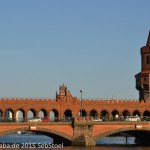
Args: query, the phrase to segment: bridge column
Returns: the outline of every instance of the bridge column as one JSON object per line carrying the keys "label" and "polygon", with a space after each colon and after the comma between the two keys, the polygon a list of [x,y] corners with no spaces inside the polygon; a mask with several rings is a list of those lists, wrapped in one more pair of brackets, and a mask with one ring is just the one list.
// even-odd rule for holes
{"label": "bridge column", "polygon": [[39,111],[35,111],[35,117],[37,118],[39,114]]}
{"label": "bridge column", "polygon": [[48,112],[46,117],[50,118],[50,112],[49,114]]}
{"label": "bridge column", "polygon": [[140,117],[139,115],[140,119],[143,119],[143,113],[144,112],[140,111]]}
{"label": "bridge column", "polygon": [[12,118],[15,119],[16,119],[16,112],[18,111],[14,110],[13,110],[12,114]]}
{"label": "bridge column", "polygon": [[12,117],[14,119],[18,122],[18,120],[17,111],[15,109],[14,114]]}
{"label": "bridge column", "polygon": [[72,145],[79,146],[92,146],[96,145],[96,141],[94,141],[92,134],[93,129],[93,125],[88,122],[81,122],[79,123],[75,123],[74,128],[74,140],[72,141]]}
{"label": "bridge column", "polygon": [[106,117],[108,117],[108,121],[110,121],[111,117],[111,112],[108,112],[108,116]]}
{"label": "bridge column", "polygon": [[23,122],[27,122],[28,120],[26,111],[24,115],[23,113]]}

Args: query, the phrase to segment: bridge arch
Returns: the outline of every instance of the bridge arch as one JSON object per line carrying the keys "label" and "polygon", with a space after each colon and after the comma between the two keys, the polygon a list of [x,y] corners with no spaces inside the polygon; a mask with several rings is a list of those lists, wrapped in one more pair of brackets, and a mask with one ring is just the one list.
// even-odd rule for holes
{"label": "bridge arch", "polygon": [[104,120],[102,121],[107,121],[109,116],[109,114],[107,110],[102,110],[100,113],[100,117]]}
{"label": "bridge arch", "polygon": [[17,122],[19,121],[19,122],[24,120],[25,122],[25,110],[21,108],[17,110],[16,113],[15,117]]}
{"label": "bridge arch", "polygon": [[102,110],[101,113],[102,116],[108,116],[108,114],[109,114],[107,110]]}
{"label": "bridge arch", "polygon": [[68,145],[68,141],[70,146],[73,139],[73,136],[67,134],[59,131],[57,131],[53,129],[49,129],[42,127],[37,127],[37,130],[34,132],[41,132],[45,134],[54,139],[54,143],[62,143],[66,145]]}
{"label": "bridge arch", "polygon": [[50,118],[52,121],[58,121],[59,119],[59,114],[57,109],[53,109],[49,112]]}
{"label": "bridge arch", "polygon": [[32,108],[28,110],[27,113],[27,118],[36,117],[36,111]]}
{"label": "bridge arch", "polygon": [[[70,146],[73,139],[73,136],[70,135],[59,131],[53,129],[49,129],[45,127],[46,128],[42,127],[36,127],[36,131],[32,131],[35,132],[39,133],[37,132],[43,133],[43,134],[48,136],[54,139],[54,143],[62,144],[61,143],[68,145],[67,144],[68,142]],[[29,128],[31,127],[27,126],[25,127],[15,127],[4,131],[0,131],[0,135],[3,136],[10,134],[15,133],[18,131],[29,131]]]}
{"label": "bridge arch", "polygon": [[14,113],[13,109],[9,108],[5,111],[5,119],[8,120],[11,118],[14,118]]}
{"label": "bridge arch", "polygon": [[100,134],[95,136],[94,139],[96,141],[97,141],[103,138],[113,134],[116,133],[129,130],[134,130],[134,128],[128,128],[130,129],[126,128],[120,128],[116,129],[108,131],[101,133]]}
{"label": "bridge arch", "polygon": [[117,110],[113,110],[111,113],[111,114],[114,118],[116,115],[119,115],[119,111]]}
{"label": "bridge arch", "polygon": [[114,121],[118,121],[119,119],[119,111],[118,110],[114,110],[111,112],[111,116],[110,120]]}
{"label": "bridge arch", "polygon": [[87,116],[87,112],[83,109],[81,110],[79,111],[78,115],[81,116],[81,112],[82,110],[82,117],[86,117]]}
{"label": "bridge arch", "polygon": [[146,110],[143,112],[143,116],[150,116],[150,111]]}
{"label": "bridge arch", "polygon": [[123,116],[130,116],[130,112],[128,110],[124,110],[122,113]]}
{"label": "bridge arch", "polygon": [[90,111],[89,116],[94,117],[98,117],[98,111],[97,111],[94,109]]}
{"label": "bridge arch", "polygon": [[45,110],[44,108],[40,110],[38,114],[39,117],[47,117],[48,115],[47,110]]}
{"label": "bridge arch", "polygon": [[67,117],[72,117],[72,111],[69,109],[68,109],[64,111],[64,116]]}
{"label": "bridge arch", "polygon": [[134,111],[133,111],[132,115],[135,116],[141,116],[141,115],[140,111],[136,110]]}
{"label": "bridge arch", "polygon": [[126,131],[146,131],[150,132],[150,128],[148,127],[142,127],[142,129],[137,129],[135,130],[135,127],[121,127],[123,128],[119,128],[111,130],[101,133],[100,134],[93,137],[95,141],[97,141],[103,138],[111,135],[117,133]]}

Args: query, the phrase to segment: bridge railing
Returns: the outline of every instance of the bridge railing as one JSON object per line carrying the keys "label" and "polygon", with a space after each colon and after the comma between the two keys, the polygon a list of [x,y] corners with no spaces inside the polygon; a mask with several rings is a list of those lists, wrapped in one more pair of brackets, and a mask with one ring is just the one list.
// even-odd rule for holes
{"label": "bridge railing", "polygon": [[98,117],[86,116],[84,117],[80,117],[76,118],[78,122],[79,120],[79,122],[82,121],[86,121],[101,122],[106,122],[119,121],[117,122],[121,121],[119,122],[124,121],[150,121],[150,116],[117,116],[119,117],[114,116],[110,117],[106,116]]}
{"label": "bridge railing", "polygon": [[119,116],[115,117],[117,116],[113,116],[109,118],[107,117],[101,117],[97,118],[93,117],[93,121],[150,121],[150,116]]}
{"label": "bridge railing", "polygon": [[[81,121],[87,122],[85,121],[100,122],[111,122],[115,121],[115,122],[119,121],[117,122],[128,121],[150,121],[150,116],[117,116],[119,117],[114,116],[110,117],[106,116],[97,117],[89,116],[79,117],[81,116],[74,118],[70,116],[71,117],[63,117],[60,119],[59,119],[56,117],[52,118],[54,119],[50,119],[46,118],[48,119],[44,121],[42,121],[40,117],[34,118],[4,118],[6,119],[0,118],[0,123],[7,122],[14,122],[18,123],[23,122],[35,122],[39,123],[44,122],[72,122],[73,120],[76,121],[83,122]],[[33,119],[34,121],[31,120]],[[32,121],[29,121],[30,120]]]}
{"label": "bridge railing", "polygon": [[6,122],[10,123],[8,122],[14,122],[18,123],[23,122],[30,122],[28,123],[33,122],[38,122],[36,123],[46,122],[72,122],[73,121],[73,117],[63,117],[60,119],[57,117],[50,118],[46,117],[38,117],[24,118],[18,118],[20,117],[16,118],[18,117],[14,118],[13,117],[9,118],[1,118],[0,116],[0,123]]}

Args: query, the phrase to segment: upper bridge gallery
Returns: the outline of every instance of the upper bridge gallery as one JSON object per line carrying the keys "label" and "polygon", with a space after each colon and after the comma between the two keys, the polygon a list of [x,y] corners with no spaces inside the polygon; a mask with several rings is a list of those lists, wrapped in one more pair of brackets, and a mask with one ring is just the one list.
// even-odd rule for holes
{"label": "upper bridge gallery", "polygon": [[[136,142],[148,144],[150,139],[149,133],[150,127],[149,121],[150,119],[150,59],[150,31],[147,40],[146,46],[141,48],[141,72],[135,75],[136,81],[136,88],[139,92],[139,100],[99,100],[83,99],[81,100],[76,97],[73,97],[65,85],[60,86],[58,94],[56,91],[56,97],[55,99],[21,98],[1,98],[0,103],[0,121],[1,119],[0,128],[0,136],[16,132],[17,131],[31,130],[37,132],[41,132],[54,138],[54,143],[61,143],[63,142],[68,145],[70,144],[77,145],[95,145],[97,140],[115,133],[123,132],[127,132],[136,137]],[[29,110],[33,115],[33,117],[38,117],[42,111],[43,116],[50,118],[50,113],[53,112],[53,122],[47,123],[27,123]],[[18,112],[22,114],[21,118],[18,117]],[[10,123],[6,121],[15,121]]]}

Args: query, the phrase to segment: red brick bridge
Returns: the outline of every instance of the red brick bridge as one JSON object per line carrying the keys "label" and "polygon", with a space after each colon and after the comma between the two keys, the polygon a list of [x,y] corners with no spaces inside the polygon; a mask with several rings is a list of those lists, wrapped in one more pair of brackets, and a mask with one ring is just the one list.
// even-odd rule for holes
{"label": "red brick bridge", "polygon": [[[138,115],[141,119],[143,116],[148,117],[150,116],[149,107],[150,109],[150,101],[126,100],[86,100],[82,99],[82,101],[76,97],[73,97],[64,85],[59,88],[59,94],[56,93],[56,99],[40,99],[6,98],[2,98],[0,101],[0,117],[4,122],[11,117],[16,118],[17,122],[13,123],[3,122],[0,123],[0,134],[1,136],[19,131],[30,131],[41,132],[48,135],[54,139],[54,143],[58,143],[63,142],[64,144],[83,145],[95,145],[97,140],[115,133],[122,132],[129,132],[136,137],[140,138],[141,137],[134,133],[141,133],[138,131],[143,131],[142,134],[145,134],[145,131],[149,131],[150,129],[149,121],[144,120],[139,122],[116,121],[112,120],[116,115],[120,117],[133,116]],[[30,123],[27,123],[28,113],[30,110],[33,114],[33,117],[39,117],[39,112],[43,112],[43,116],[47,117],[51,117],[50,112],[54,112],[54,117],[58,119],[54,122],[48,123],[38,123],[34,124]],[[74,117],[74,122],[55,122],[62,119],[64,117]],[[22,113],[23,120],[20,120],[17,115],[18,111]],[[93,118],[100,118],[105,120],[98,122],[93,121]],[[150,139],[146,139],[147,142]],[[146,132],[147,134],[150,132]]]}
{"label": "red brick bridge", "polygon": [[[1,123],[0,126],[0,136],[2,136],[20,131],[27,131],[40,132],[54,138],[54,143],[62,143],[62,142],[67,145],[72,145],[70,144],[77,145],[95,145],[98,140],[107,136],[111,135],[115,133],[123,132],[127,132],[136,137],[139,138],[139,141],[144,140],[145,141],[149,141],[149,136],[150,126],[149,122],[101,122],[85,121],[81,121],[77,120],[73,125],[70,123],[55,122],[53,123],[39,123],[35,124],[31,123]],[[146,134],[146,138],[142,137],[143,139],[141,139],[141,133],[142,134]],[[135,134],[138,133],[140,134]]]}
{"label": "red brick bridge", "polygon": [[[65,116],[66,117],[76,117],[81,116],[81,111],[82,113],[82,117],[91,117],[106,118],[109,120],[117,115],[120,116],[135,116],[137,115],[142,117],[143,116],[150,116],[150,110],[149,112],[150,105],[150,101],[128,100],[116,100],[86,99],[82,99],[82,101],[76,97],[73,97],[69,91],[68,91],[66,86],[62,85],[59,90],[59,94],[56,93],[56,99],[36,98],[1,98],[0,101],[0,119],[4,119],[5,120],[11,117],[11,118],[15,118],[18,120],[22,118],[27,122],[27,118],[30,118],[29,112],[32,113],[32,117],[38,117],[41,113],[43,117],[48,117],[52,119],[50,114],[53,113],[53,117],[58,119],[59,120]],[[21,114],[21,116],[18,116],[17,112]]]}

